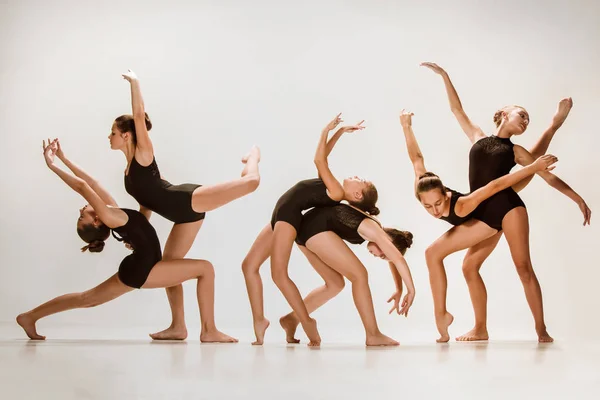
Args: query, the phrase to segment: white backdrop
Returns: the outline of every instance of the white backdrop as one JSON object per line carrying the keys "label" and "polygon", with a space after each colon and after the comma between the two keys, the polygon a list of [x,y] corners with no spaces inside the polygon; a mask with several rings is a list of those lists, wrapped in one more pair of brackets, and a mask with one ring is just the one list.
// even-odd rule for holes
{"label": "white backdrop", "polygon": [[[104,183],[123,207],[138,206],[123,188],[124,156],[110,150],[107,138],[114,117],[130,111],[129,87],[119,74],[130,68],[139,74],[147,110],[155,124],[151,134],[161,172],[172,182],[216,183],[240,176],[240,157],[255,143],[262,147],[261,186],[255,193],[209,214],[188,257],[212,260],[217,272],[216,316],[221,330],[237,330],[244,341],[253,339],[250,310],[240,264],[259,230],[268,222],[276,200],[293,183],[316,175],[312,160],[320,129],[340,111],[349,124],[365,118],[367,130],[341,139],[329,161],[338,178],[356,174],[372,179],[379,189],[383,223],[415,233],[415,243],[407,254],[418,292],[409,319],[387,315],[387,299],[394,291],[386,263],[371,257],[364,247],[352,246],[368,268],[378,319],[383,331],[399,339],[436,339],[424,249],[450,225],[431,218],[412,196],[412,173],[398,119],[401,107],[414,111],[414,128],[429,166],[452,188],[468,190],[468,141],[450,113],[441,78],[418,65],[422,61],[434,61],[447,69],[471,118],[488,133],[493,133],[492,115],[501,105],[523,104],[532,116],[529,130],[514,142],[530,147],[549,123],[561,97],[573,96],[575,107],[549,149],[561,159],[555,172],[585,198],[593,211],[599,210],[597,110],[600,106],[598,71],[600,60],[600,7],[596,1],[542,2],[505,1],[497,5],[474,1],[449,2],[367,1],[250,1],[155,2],[27,1],[12,1],[0,4],[0,130],[5,151],[0,160],[3,194],[0,198],[0,321],[12,322],[16,315],[60,294],[88,289],[114,273],[126,250],[112,239],[102,254],[81,254],[74,224],[83,201],[46,168],[41,153],[42,138],[59,137],[67,155]],[[557,338],[594,337],[598,329],[596,288],[600,273],[594,247],[599,241],[597,216],[587,228],[576,205],[537,177],[521,194],[530,212],[532,258],[543,289],[548,331]],[[504,239],[482,269],[489,293],[489,329],[493,339],[535,338],[532,318]],[[171,318],[164,290],[137,291],[99,308],[67,312],[41,321],[39,329],[62,325],[139,327],[139,336],[167,326]],[[363,340],[363,331],[348,288],[316,314],[325,340]],[[461,270],[462,253],[448,258],[449,309],[457,317],[450,333],[456,337],[472,327],[472,310]],[[298,250],[294,250],[290,265],[292,277],[304,294],[321,282]],[[274,323],[289,307],[272,282],[266,263],[264,267],[266,316]],[[192,339],[199,329],[194,282],[184,285],[188,326]],[[151,220],[164,243],[171,224],[155,214]],[[266,340],[282,340],[282,331],[273,323]]]}

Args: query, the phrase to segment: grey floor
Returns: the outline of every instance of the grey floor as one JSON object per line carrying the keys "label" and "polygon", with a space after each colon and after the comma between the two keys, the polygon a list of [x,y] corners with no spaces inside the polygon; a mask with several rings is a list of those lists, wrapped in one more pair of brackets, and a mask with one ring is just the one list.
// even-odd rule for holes
{"label": "grey floor", "polygon": [[[51,330],[53,337],[44,342],[27,341],[14,327],[4,328],[0,327],[0,399],[323,399],[521,399],[600,399],[600,342],[559,342],[549,345],[539,345],[533,341],[494,341],[479,343],[452,343],[444,345],[421,342],[404,342],[400,347],[391,349],[367,349],[359,343],[341,344],[326,344],[319,350],[310,350],[304,345],[286,345],[274,339],[262,347],[253,347],[247,342],[230,345],[204,345],[194,337],[185,342],[155,343],[143,338],[123,338],[118,331],[113,338],[107,331],[94,335],[82,328],[61,334],[60,330]],[[78,336],[96,339],[73,339]]]}

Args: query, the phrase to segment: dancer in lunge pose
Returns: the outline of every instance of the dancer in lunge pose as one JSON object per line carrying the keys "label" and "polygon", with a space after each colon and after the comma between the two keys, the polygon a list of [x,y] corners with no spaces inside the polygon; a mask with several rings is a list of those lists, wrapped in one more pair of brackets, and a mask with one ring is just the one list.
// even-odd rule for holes
{"label": "dancer in lunge pose", "polygon": [[[17,317],[17,322],[31,339],[42,340],[46,337],[37,333],[36,322],[47,316],[72,309],[94,307],[105,303],[135,289],[166,288],[191,279],[197,279],[197,295],[202,326],[200,337],[201,342],[236,342],[237,340],[220,332],[215,326],[214,313],[214,269],[210,262],[203,260],[182,259],[174,260],[161,260],[161,248],[156,232],[147,219],[138,211],[118,207],[111,195],[93,178],[64,156],[58,139],[43,144],[43,153],[48,167],[55,173],[72,189],[84,198],[88,203],[81,209],[77,224],[78,235],[88,244],[81,251],[98,252],[102,251],[111,231],[117,240],[126,242],[133,252],[122,260],[117,273],[96,287],[83,292],[66,294],[53,299]],[[55,154],[74,174],[68,173],[54,164]]]}

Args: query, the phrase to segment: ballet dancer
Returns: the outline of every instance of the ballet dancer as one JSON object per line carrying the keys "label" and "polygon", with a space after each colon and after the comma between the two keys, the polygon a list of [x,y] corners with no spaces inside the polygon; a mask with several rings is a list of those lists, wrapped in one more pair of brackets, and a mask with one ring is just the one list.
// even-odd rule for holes
{"label": "ballet dancer", "polygon": [[328,156],[343,133],[354,132],[364,129],[363,121],[353,126],[343,126],[328,140],[329,132],[336,128],[342,121],[339,113],[321,132],[314,160],[320,178],[304,180],[296,184],[280,197],[274,209],[270,223],[262,229],[244,260],[242,265],[252,311],[256,338],[255,344],[262,344],[265,332],[270,322],[264,317],[262,281],[259,272],[260,267],[270,256],[272,278],[290,305],[297,313],[305,332],[309,339],[308,346],[318,346],[320,342],[316,321],[309,316],[299,291],[288,275],[287,268],[292,247],[302,220],[302,212],[313,207],[333,206],[344,200],[374,216],[379,213],[376,203],[378,195],[375,187],[372,183],[356,177],[346,178],[341,185],[330,171],[327,160]]}
{"label": "ballet dancer", "polygon": [[[344,242],[359,245],[367,241],[367,248],[372,255],[388,262],[396,288],[395,292],[387,302],[394,302],[390,313],[395,310],[398,314],[407,316],[415,296],[415,289],[411,278],[406,280],[407,294],[401,299],[403,289],[402,278],[399,271],[403,269],[410,270],[403,256],[412,243],[413,235],[409,232],[384,227],[372,216],[350,205],[341,204],[331,207],[316,207],[307,212],[303,217],[296,243],[315,270],[324,279],[324,284],[310,292],[303,300],[309,313],[313,312],[338,294],[344,288],[344,277],[351,281],[353,298],[365,330],[367,346],[397,346],[398,342],[381,333],[378,327],[374,311],[367,271],[362,263]],[[280,319],[281,325],[285,329],[288,343],[299,343],[294,335],[300,320],[293,311]]]}
{"label": "ballet dancer", "polygon": [[[137,211],[119,207],[111,195],[97,181],[75,164],[64,156],[59,140],[43,142],[43,153],[48,168],[55,173],[72,189],[84,198],[88,203],[80,210],[77,222],[77,231],[82,240],[88,244],[81,251],[101,252],[111,232],[116,239],[127,243],[134,251],[122,260],[117,272],[104,282],[87,291],[62,295],[18,316],[15,321],[22,327],[29,338],[43,341],[46,337],[38,334],[36,328],[37,321],[47,316],[72,309],[93,307],[103,304],[135,289],[166,288],[191,279],[197,279],[197,297],[202,325],[200,337],[201,342],[237,342],[237,340],[219,331],[216,327],[214,317],[214,269],[210,262],[203,260],[182,259],[172,260],[161,260],[161,247],[156,232],[145,216]],[[74,173],[66,172],[54,164],[55,155]]]}
{"label": "ballet dancer", "polygon": [[[478,260],[472,263],[479,266],[497,244],[501,231],[505,235],[518,274],[523,285],[527,301],[533,315],[539,342],[552,342],[553,338],[548,333],[544,320],[541,288],[533,269],[529,248],[529,226],[528,215],[524,204],[514,189],[509,187],[495,194],[480,204],[472,214],[474,220],[484,222],[480,224],[468,222],[452,228],[430,246],[425,253],[432,283],[437,282],[432,286],[436,311],[436,324],[441,335],[438,341],[445,342],[449,340],[448,329],[454,317],[447,311],[445,301],[445,274],[443,264],[444,258],[457,251],[468,248],[466,259]],[[522,106],[506,106],[496,112],[494,118],[497,130],[495,135],[488,136],[471,121],[463,109],[457,93],[447,73],[433,62],[421,64],[443,77],[452,112],[472,144],[469,156],[469,173],[470,191],[474,192],[493,180],[508,174],[515,165],[527,166],[535,161],[534,156],[524,148],[511,142],[511,137],[525,132],[529,123],[529,114]],[[584,217],[584,226],[590,223],[591,211],[581,196],[555,175],[547,171],[537,172],[548,184],[567,196],[578,205]],[[477,270],[468,272],[469,290],[475,309],[485,309],[485,287]],[[558,117],[558,124],[550,127],[551,134],[544,134],[537,147],[548,147],[551,138],[567,116],[563,111]],[[487,330],[466,334],[474,338],[487,338]],[[463,271],[468,263],[463,261]]]}
{"label": "ballet dancer", "polygon": [[[240,179],[214,185],[185,184],[173,185],[162,177],[157,164],[149,131],[153,127],[145,110],[139,80],[133,71],[129,70],[121,76],[130,83],[132,106],[132,115],[121,115],[114,121],[109,137],[111,149],[123,151],[127,162],[124,179],[125,189],[140,205],[140,210],[148,219],[153,211],[174,223],[165,245],[163,256],[163,261],[183,259],[190,249],[202,225],[206,212],[213,210],[255,191],[259,185],[260,179],[258,166],[260,159],[260,151],[255,145],[242,160],[245,165]],[[165,288],[173,317],[171,324],[167,329],[150,335],[154,340],[183,340],[188,336],[185,322],[182,284]]]}

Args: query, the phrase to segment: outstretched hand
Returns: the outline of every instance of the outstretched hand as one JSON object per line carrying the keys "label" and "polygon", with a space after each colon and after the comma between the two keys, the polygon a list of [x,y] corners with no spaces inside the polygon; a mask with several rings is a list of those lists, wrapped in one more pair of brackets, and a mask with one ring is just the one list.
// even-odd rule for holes
{"label": "outstretched hand", "polygon": [[440,75],[442,75],[446,73],[445,70],[435,63],[431,62],[424,62],[419,65],[425,67]]}
{"label": "outstretched hand", "polygon": [[393,299],[394,303],[388,314],[391,314],[395,309],[398,315],[400,315],[400,302],[402,294],[402,290],[398,290],[388,299],[387,303],[390,303]]}
{"label": "outstretched hand", "polygon": [[51,141],[48,138],[48,142],[47,145],[45,140],[43,140],[43,153],[46,163],[48,167],[52,166],[54,163],[54,158],[57,150],[57,146],[55,141]]}
{"label": "outstretched hand", "polygon": [[343,121],[341,118],[341,113],[339,113],[335,118],[326,125],[325,130],[330,131],[332,130]]}
{"label": "outstretched hand", "polygon": [[400,122],[403,127],[407,127],[412,125],[412,116],[415,114],[411,112],[404,109],[402,109],[400,115]]}
{"label": "outstretched hand", "polygon": [[578,204],[584,216],[584,221],[583,225],[590,225],[591,215],[591,210],[583,200]]}
{"label": "outstretched hand", "polygon": [[552,164],[555,164],[558,160],[558,158],[553,155],[549,154],[547,154],[540,157],[533,163],[536,171],[551,171],[556,167]]}
{"label": "outstretched hand", "polygon": [[564,98],[560,101],[558,105],[557,110],[553,118],[553,123],[554,127],[558,129],[564,122],[568,116],[571,109],[573,105],[573,101],[571,97],[567,97],[569,98]]}
{"label": "outstretched hand", "polygon": [[138,79],[137,75],[130,69],[128,69],[128,72],[121,75],[126,80],[131,83],[133,81],[134,81]]}
{"label": "outstretched hand", "polygon": [[408,312],[413,303],[415,295],[415,293],[413,292],[408,292],[405,296],[402,302],[402,307],[399,313],[400,315],[404,315],[406,317],[408,316]]}
{"label": "outstretched hand", "polygon": [[362,125],[364,122],[364,120],[363,120],[358,123],[358,124],[350,126],[344,126],[340,128],[340,131],[343,133],[350,132],[354,132],[358,130],[361,130],[365,128],[366,127]]}
{"label": "outstretched hand", "polygon": [[55,155],[61,160],[65,159],[64,158],[64,154],[61,147],[60,142],[58,138],[55,138],[53,142],[55,144],[56,150]]}

